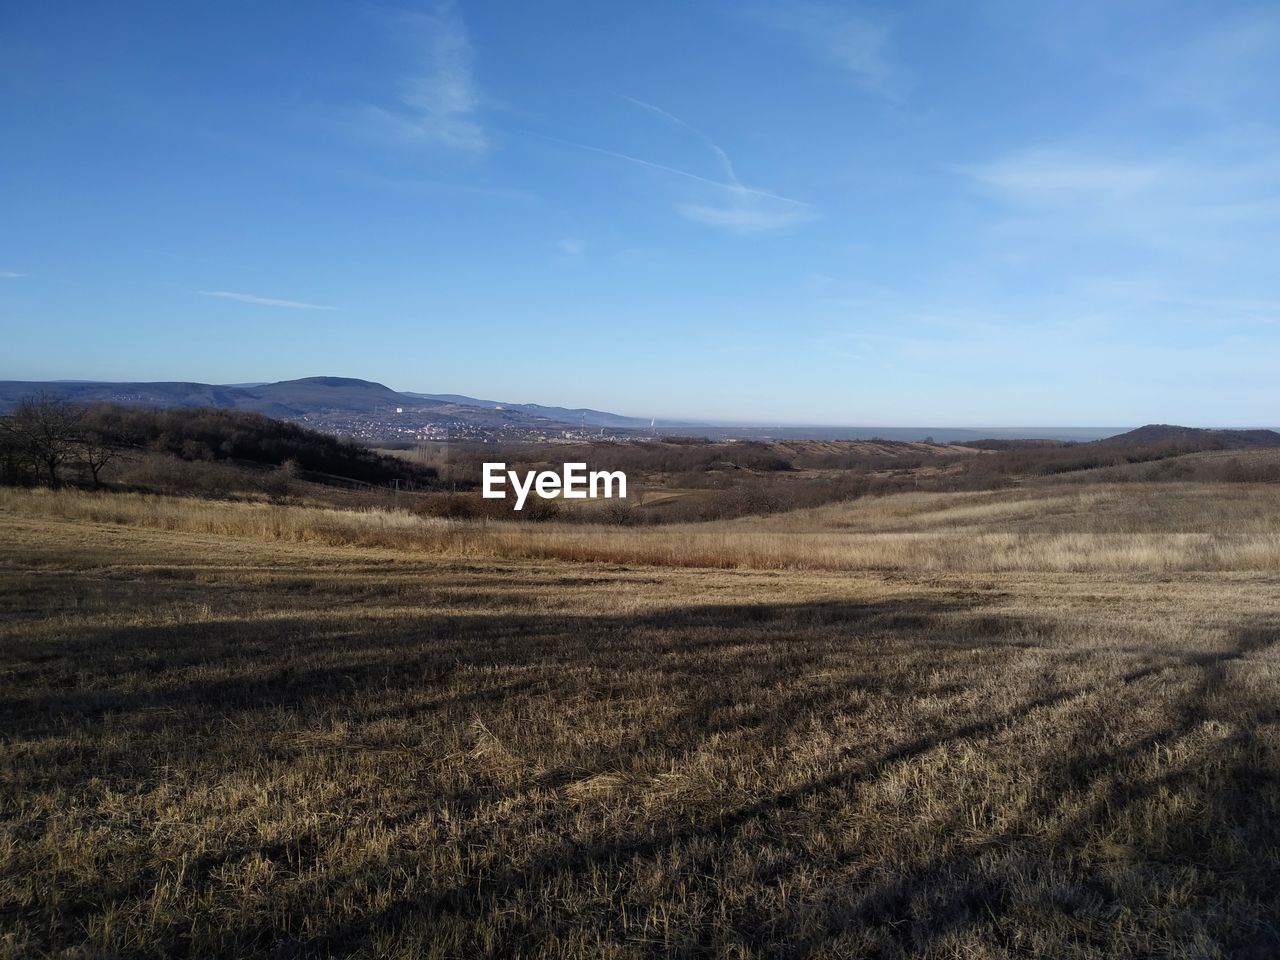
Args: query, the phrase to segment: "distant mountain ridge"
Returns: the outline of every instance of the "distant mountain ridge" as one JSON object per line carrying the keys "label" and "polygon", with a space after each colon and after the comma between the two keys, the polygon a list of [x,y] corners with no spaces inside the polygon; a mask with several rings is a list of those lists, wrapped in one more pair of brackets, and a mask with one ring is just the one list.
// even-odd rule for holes
{"label": "distant mountain ridge", "polygon": [[149,407],[218,407],[255,412],[286,420],[299,420],[325,414],[390,414],[397,410],[411,411],[424,420],[474,423],[488,427],[508,426],[575,429],[584,423],[591,428],[636,429],[649,426],[649,421],[585,408],[572,409],[531,404],[513,404],[480,400],[459,395],[437,395],[396,391],[380,383],[353,378],[320,376],[263,384],[222,385],[177,381],[141,382],[57,381],[0,381],[0,412],[10,409],[22,399],[40,393],[82,403],[106,402]]}
{"label": "distant mountain ridge", "polygon": [[1133,430],[1097,441],[1102,444],[1138,444],[1142,445],[1179,444],[1203,450],[1218,449],[1280,448],[1280,432],[1268,429],[1218,429],[1196,428],[1165,424],[1148,424]]}
{"label": "distant mountain ridge", "polygon": [[222,385],[176,381],[141,382],[56,381],[52,382],[0,381],[0,407],[8,408],[27,395],[43,393],[83,403],[114,402],[145,406],[200,407],[214,406],[249,410],[283,418],[306,413],[320,404],[327,409],[373,410],[379,406],[406,402],[404,397],[382,384],[350,378],[330,377],[313,377],[258,385]]}

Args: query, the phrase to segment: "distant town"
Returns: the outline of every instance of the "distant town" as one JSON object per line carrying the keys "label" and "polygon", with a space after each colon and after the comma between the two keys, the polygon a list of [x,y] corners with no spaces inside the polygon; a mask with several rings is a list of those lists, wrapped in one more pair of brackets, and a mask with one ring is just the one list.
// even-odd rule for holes
{"label": "distant town", "polygon": [[541,423],[477,422],[465,419],[441,419],[437,409],[400,406],[369,412],[359,412],[338,410],[310,413],[290,419],[309,428],[374,445],[387,442],[466,441],[485,443],[529,442],[558,443],[580,442],[586,439],[605,442],[644,439],[649,435],[637,430],[598,427],[587,424],[575,426],[551,420]]}

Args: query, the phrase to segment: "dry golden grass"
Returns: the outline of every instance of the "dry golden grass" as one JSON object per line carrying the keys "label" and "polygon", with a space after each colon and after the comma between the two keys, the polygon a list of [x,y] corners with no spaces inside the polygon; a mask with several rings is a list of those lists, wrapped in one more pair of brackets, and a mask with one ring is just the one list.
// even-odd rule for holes
{"label": "dry golden grass", "polygon": [[[1161,505],[1136,486],[1069,493],[1060,490],[867,501],[784,518],[675,530],[455,524],[394,514],[63,493],[0,495],[0,957],[555,957],[1273,957],[1280,949],[1280,614],[1272,488],[1176,490],[1168,503],[1171,532],[1157,529]],[[993,542],[1015,545],[1019,559],[982,557]],[[789,569],[727,569],[723,551],[748,551],[740,565]],[[564,563],[576,551],[618,562]]]}
{"label": "dry golden grass", "polygon": [[452,556],[531,558],[673,566],[769,569],[983,573],[1005,571],[1049,572],[1280,571],[1280,485],[1162,483],[1028,488],[975,494],[910,494],[861,500],[764,518],[642,528],[602,525],[444,520],[385,510],[341,510],[260,503],[219,503],[152,495],[0,490],[0,512],[29,517],[104,522],[168,530],[331,545],[383,546]]}

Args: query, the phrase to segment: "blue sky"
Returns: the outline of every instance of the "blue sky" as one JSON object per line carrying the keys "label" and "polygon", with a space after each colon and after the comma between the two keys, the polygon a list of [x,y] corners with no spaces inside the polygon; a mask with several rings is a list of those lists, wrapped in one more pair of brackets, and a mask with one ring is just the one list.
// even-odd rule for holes
{"label": "blue sky", "polygon": [[0,319],[3,378],[258,381],[322,374],[366,377],[402,389],[603,408],[629,414],[879,425],[1280,424],[1280,7],[1219,2],[921,2],[903,3],[579,2],[92,4],[45,1],[0,9]]}

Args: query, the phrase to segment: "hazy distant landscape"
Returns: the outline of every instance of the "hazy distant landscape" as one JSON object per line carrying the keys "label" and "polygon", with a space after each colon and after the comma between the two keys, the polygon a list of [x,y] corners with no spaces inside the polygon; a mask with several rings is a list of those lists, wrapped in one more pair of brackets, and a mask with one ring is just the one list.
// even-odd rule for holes
{"label": "hazy distant landscape", "polygon": [[636,437],[675,434],[712,438],[871,439],[964,441],[992,437],[1091,440],[1123,432],[1122,428],[1090,427],[995,428],[963,427],[842,426],[834,421],[821,425],[726,423],[692,419],[678,420],[626,416],[585,408],[570,408],[484,400],[459,395],[398,392],[378,383],[344,377],[312,377],[276,383],[247,385],[221,385],[174,382],[124,383],[81,381],[0,381],[0,412],[11,408],[24,398],[38,394],[79,403],[111,403],[162,408],[220,407],[261,413],[360,440],[407,442],[426,440],[544,441],[586,437]]}

